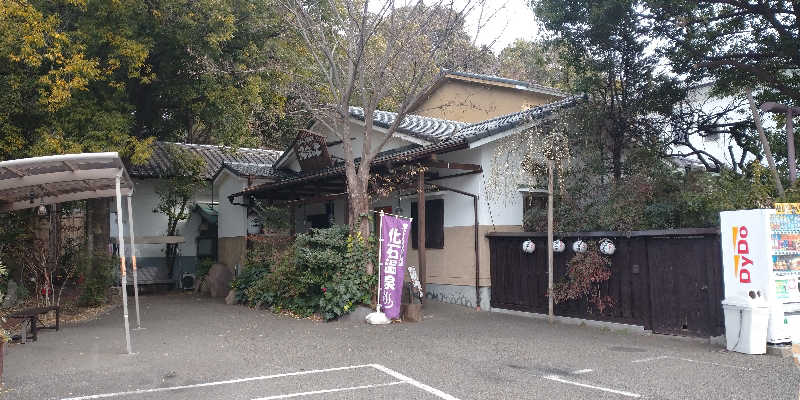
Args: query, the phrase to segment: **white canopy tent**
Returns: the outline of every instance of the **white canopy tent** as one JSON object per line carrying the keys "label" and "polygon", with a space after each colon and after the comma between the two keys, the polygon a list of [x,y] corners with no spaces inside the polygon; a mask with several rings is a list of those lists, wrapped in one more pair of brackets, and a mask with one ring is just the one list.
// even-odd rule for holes
{"label": "white canopy tent", "polygon": [[128,353],[133,354],[131,345],[127,301],[127,289],[125,250],[123,231],[121,198],[123,194],[127,196],[128,208],[128,222],[130,233],[132,268],[134,277],[134,291],[137,325],[141,329],[139,313],[137,269],[134,250],[133,220],[131,202],[134,186],[117,152],[87,153],[47,156],[4,161],[0,162],[0,211],[4,212],[38,207],[44,205],[96,198],[116,197],[116,202],[123,310],[126,344]]}

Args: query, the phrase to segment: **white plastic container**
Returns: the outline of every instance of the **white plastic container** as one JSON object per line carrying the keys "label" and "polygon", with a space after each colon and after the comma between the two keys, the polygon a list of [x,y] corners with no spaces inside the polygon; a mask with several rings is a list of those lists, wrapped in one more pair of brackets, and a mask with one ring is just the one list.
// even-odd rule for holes
{"label": "white plastic container", "polygon": [[792,344],[800,344],[800,312],[792,312],[790,313],[786,313],[785,316],[786,320],[787,320],[791,338]]}
{"label": "white plastic container", "polygon": [[759,298],[755,300],[748,298],[739,298],[735,299],[727,299],[722,302],[725,320],[727,350],[748,354],[766,354],[767,332],[769,320],[769,306]]}
{"label": "white plastic container", "polygon": [[769,317],[767,341],[768,345],[787,345],[792,343],[792,339],[791,330],[789,326],[788,321],[784,314],[783,305],[779,303],[773,303],[770,307],[770,313]]}

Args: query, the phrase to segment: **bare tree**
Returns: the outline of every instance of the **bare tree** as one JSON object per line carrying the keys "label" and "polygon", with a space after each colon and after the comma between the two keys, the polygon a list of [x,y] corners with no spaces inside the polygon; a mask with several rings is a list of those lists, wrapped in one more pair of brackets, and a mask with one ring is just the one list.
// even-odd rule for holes
{"label": "bare tree", "polygon": [[[430,71],[435,71],[461,32],[467,15],[482,9],[484,0],[437,0],[424,2],[420,0],[385,0],[380,2],[365,0],[334,0],[314,2],[299,0],[285,0],[294,26],[306,43],[310,55],[323,78],[322,99],[304,99],[317,121],[343,141],[343,147],[347,189],[349,196],[349,222],[366,235],[370,231],[367,216],[370,204],[368,190],[370,174],[370,164],[390,139],[414,103],[430,84]],[[395,110],[398,114],[392,125],[384,133],[374,134],[373,129],[373,113],[390,91],[400,92],[402,100]],[[351,132],[349,107],[354,103],[364,108],[365,124],[356,132]],[[354,149],[351,137],[360,137],[361,149]]]}
{"label": "bare tree", "polygon": [[[744,171],[747,163],[753,159],[761,159],[760,143],[752,131],[752,121],[746,116],[745,109],[748,100],[740,97],[721,98],[707,92],[700,91],[692,100],[684,101],[676,105],[671,115],[664,120],[666,138],[662,156],[670,157],[694,158],[702,164],[707,171],[718,172],[727,167],[735,171]],[[704,148],[703,142],[711,142],[718,147],[716,153]],[[723,153],[722,146],[727,144],[727,154]]]}

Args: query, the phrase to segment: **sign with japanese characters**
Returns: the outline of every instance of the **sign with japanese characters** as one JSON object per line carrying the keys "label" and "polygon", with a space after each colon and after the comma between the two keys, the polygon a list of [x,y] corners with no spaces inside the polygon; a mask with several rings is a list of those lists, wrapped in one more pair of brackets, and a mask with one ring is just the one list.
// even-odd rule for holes
{"label": "sign with japanese characters", "polygon": [[380,213],[380,220],[379,286],[378,299],[381,310],[389,319],[398,319],[400,314],[407,247],[411,223],[411,219]]}
{"label": "sign with japanese characters", "polygon": [[295,150],[297,158],[302,170],[306,171],[315,170],[326,168],[331,165],[331,159],[329,154],[325,137],[314,134],[310,132],[300,132],[297,137],[295,144]]}

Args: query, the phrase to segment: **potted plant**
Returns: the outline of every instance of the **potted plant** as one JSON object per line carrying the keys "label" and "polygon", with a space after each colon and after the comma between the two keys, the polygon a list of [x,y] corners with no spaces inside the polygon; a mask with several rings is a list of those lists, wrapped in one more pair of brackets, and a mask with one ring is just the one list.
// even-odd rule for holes
{"label": "potted plant", "polygon": [[[408,302],[403,301],[401,305],[401,313],[403,321],[408,322],[420,322],[422,319],[422,302],[421,302],[423,295],[422,289],[415,266],[409,266],[408,271],[411,282],[406,283],[406,292],[408,295]],[[402,297],[405,299],[405,295]]]}

